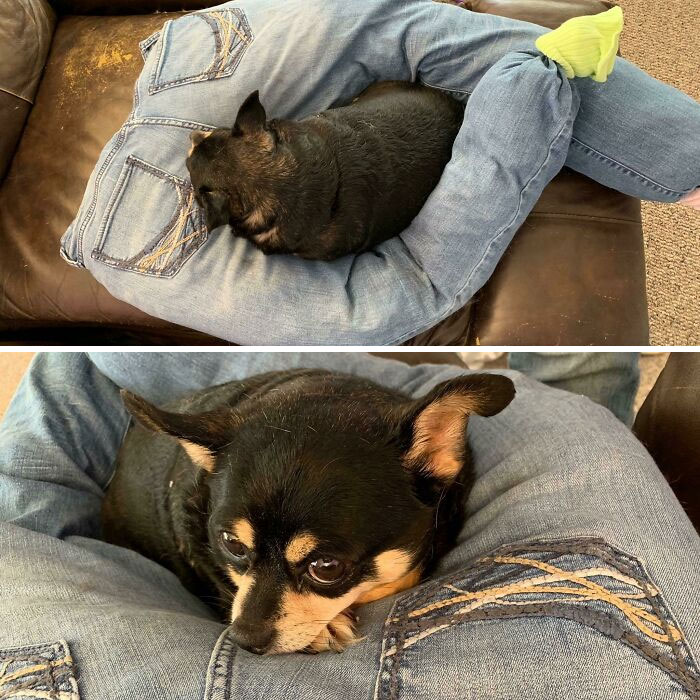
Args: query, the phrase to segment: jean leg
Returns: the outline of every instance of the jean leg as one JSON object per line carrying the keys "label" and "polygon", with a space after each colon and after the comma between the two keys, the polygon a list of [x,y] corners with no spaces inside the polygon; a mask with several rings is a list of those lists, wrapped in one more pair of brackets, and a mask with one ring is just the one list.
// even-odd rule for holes
{"label": "jean leg", "polygon": [[635,197],[659,202],[674,202],[700,186],[700,104],[677,89],[653,78],[631,63],[619,59],[606,83],[599,84],[589,80],[575,79],[585,108],[579,112],[566,165],[605,185]]}
{"label": "jean leg", "polygon": [[[697,674],[688,651],[700,648],[697,601],[689,592],[700,588],[700,540],[648,455],[628,430],[588,399],[552,389],[515,372],[507,372],[517,382],[515,402],[495,418],[470,420],[469,434],[478,478],[469,503],[469,518],[456,549],[444,559],[437,578],[395,599],[381,600],[360,609],[360,625],[366,638],[339,657],[334,655],[258,657],[233,649],[223,627],[209,618],[198,603],[178,593],[177,582],[159,566],[131,552],[77,536],[62,542],[8,523],[0,524],[3,556],[0,578],[2,616],[1,646],[67,638],[76,659],[83,700],[132,697],[280,700],[285,697],[362,698],[480,697],[505,699],[567,697],[602,700],[612,697],[694,697],[680,686],[691,687]],[[169,374],[178,375],[176,393],[195,388],[206,376],[221,382],[250,373],[297,367],[295,354],[212,353],[208,354],[158,354],[154,357],[108,354],[96,358],[118,384],[120,376],[165,401]],[[591,577],[596,595],[563,597],[550,612],[545,603],[535,615],[529,609],[533,593],[513,597],[481,620],[450,611],[439,630],[417,611],[467,585],[492,597],[500,582],[518,584],[538,560],[567,572],[573,580]],[[302,366],[319,366],[363,375],[419,395],[438,381],[464,372],[459,367],[411,367],[362,355],[328,353],[304,357]],[[68,449],[71,464],[82,463],[82,442],[62,441],[39,440],[35,462],[53,465],[55,453]],[[619,604],[642,627],[656,633],[649,616],[661,613],[673,644],[640,633],[612,603]],[[425,635],[407,645],[394,665],[391,651],[398,620],[403,631],[417,630]],[[88,415],[92,394],[87,385],[77,416]],[[645,587],[643,600],[623,597],[636,582]],[[556,558],[532,550],[538,546],[563,549]],[[640,638],[657,657],[628,646]],[[51,373],[58,393],[67,379],[57,371]],[[60,401],[48,404],[63,414],[75,407]],[[507,566],[498,556],[525,562]],[[91,375],[73,372],[72,382]],[[572,609],[579,621],[564,616]],[[40,405],[29,409],[43,416]],[[630,564],[630,555],[643,565]]]}
{"label": "jean leg", "polygon": [[[474,279],[487,279],[516,232],[532,209],[544,188],[560,170],[568,153],[573,124],[579,105],[578,93],[556,64],[534,50],[509,53],[494,64],[478,83],[466,106],[464,122],[456,139],[452,159],[442,175],[441,183],[451,184],[432,194],[425,207],[402,237],[413,256],[430,277],[446,287],[459,289],[458,294],[472,286]],[[464,267],[446,264],[446,251],[462,250],[467,261]],[[460,230],[453,231],[441,222],[461,220]],[[439,208],[430,204],[439,197]],[[470,271],[465,279],[465,267]]]}
{"label": "jean leg", "polygon": [[509,357],[509,367],[552,387],[586,396],[597,403],[607,408],[626,425],[630,426],[633,419],[632,409],[639,382],[639,354],[626,352],[594,352],[566,353],[546,352],[540,353],[510,352]]}
{"label": "jean leg", "polygon": [[96,369],[83,353],[48,353],[37,355],[26,372],[4,418],[0,432],[0,520],[57,537],[72,535],[98,536],[101,501],[104,488],[112,474],[114,458],[127,427],[129,419],[119,396],[117,387]]}

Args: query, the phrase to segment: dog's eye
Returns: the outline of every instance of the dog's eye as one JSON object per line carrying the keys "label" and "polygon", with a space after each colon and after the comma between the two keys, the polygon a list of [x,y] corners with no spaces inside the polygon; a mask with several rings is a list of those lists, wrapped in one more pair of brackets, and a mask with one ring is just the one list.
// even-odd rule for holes
{"label": "dog's eye", "polygon": [[345,574],[345,565],[336,559],[322,557],[311,562],[308,567],[308,571],[309,575],[314,581],[325,584],[333,583],[339,580]]}
{"label": "dog's eye", "polygon": [[224,547],[232,556],[238,559],[245,559],[248,555],[248,549],[229,532],[223,532],[221,535],[221,539]]}

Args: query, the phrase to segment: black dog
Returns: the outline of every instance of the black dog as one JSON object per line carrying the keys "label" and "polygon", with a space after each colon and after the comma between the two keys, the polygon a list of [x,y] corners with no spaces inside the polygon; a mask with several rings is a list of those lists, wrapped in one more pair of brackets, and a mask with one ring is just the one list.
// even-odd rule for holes
{"label": "black dog", "polygon": [[305,258],[331,260],[350,253],[358,253],[400,233],[411,223],[436,185],[451,155],[452,145],[463,118],[463,105],[436,89],[405,82],[382,82],[369,87],[348,106],[328,110],[299,121],[276,119],[268,121],[256,90],[242,105],[232,130],[219,128],[209,134],[199,131],[191,133],[193,146],[187,163],[198,204],[205,210],[208,231],[230,223],[234,235],[247,238],[265,253],[292,253]]}
{"label": "black dog", "polygon": [[136,550],[170,567],[190,590],[216,605],[241,647],[257,653],[341,650],[355,639],[351,606],[375,600],[415,585],[452,545],[464,521],[463,508],[473,480],[465,434],[469,414],[494,415],[507,406],[514,396],[513,382],[501,375],[475,374],[444,382],[424,397],[415,400],[360,378],[317,370],[297,370],[266,374],[208,389],[172,404],[166,412],[125,391],[125,404],[142,425],[131,425],[102,509],[105,539]]}

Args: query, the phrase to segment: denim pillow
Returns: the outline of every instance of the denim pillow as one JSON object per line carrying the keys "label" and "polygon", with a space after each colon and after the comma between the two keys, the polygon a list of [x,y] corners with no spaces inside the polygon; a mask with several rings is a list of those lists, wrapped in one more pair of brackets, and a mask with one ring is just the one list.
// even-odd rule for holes
{"label": "denim pillow", "polygon": [[451,5],[417,1],[239,0],[167,21],[161,30],[141,43],[145,65],[136,85],[132,113],[104,149],[89,181],[79,213],[62,239],[61,254],[71,264],[86,268],[115,296],[156,316],[242,344],[396,344],[413,337],[464,305],[486,281],[512,236],[475,228],[470,212],[486,217],[490,203],[464,207],[464,170],[469,160],[458,135],[450,164],[421,212],[403,234],[368,252],[329,263],[300,260],[292,256],[265,256],[246,241],[232,237],[225,228],[208,235],[184,166],[191,132],[232,124],[241,102],[258,88],[269,116],[299,118],[347,101],[374,81],[388,79],[417,80],[446,90],[464,100],[491,64],[510,50],[532,50],[534,40],[543,30],[535,25],[470,12]]}

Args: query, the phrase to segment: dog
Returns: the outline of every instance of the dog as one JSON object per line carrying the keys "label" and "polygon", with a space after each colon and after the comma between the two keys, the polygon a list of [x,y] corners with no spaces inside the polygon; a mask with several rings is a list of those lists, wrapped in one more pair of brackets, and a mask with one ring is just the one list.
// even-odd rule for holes
{"label": "dog", "polygon": [[161,409],[128,392],[122,392],[125,405],[135,419],[127,432],[103,506],[103,535],[108,542],[133,549],[171,568],[187,588],[215,608],[241,648],[257,654],[341,651],[356,640],[354,608],[412,587],[433,570],[438,560],[452,547],[463,523],[465,501],[473,481],[466,436],[469,415],[493,416],[507,406],[515,394],[511,380],[498,374],[471,374],[444,382],[418,400],[360,378],[338,373],[307,369],[267,373],[198,392]]}
{"label": "dog", "polygon": [[348,105],[321,112],[301,120],[268,119],[256,90],[242,104],[232,129],[219,128],[211,132],[195,131],[191,133],[192,148],[186,162],[197,202],[204,211],[208,232],[228,224],[235,236],[246,238],[266,254],[285,253],[307,258],[329,261],[351,253],[360,253],[402,232],[413,220],[436,185],[451,155],[453,142],[463,119],[464,106],[439,90],[413,83],[390,81],[373,84]]}

